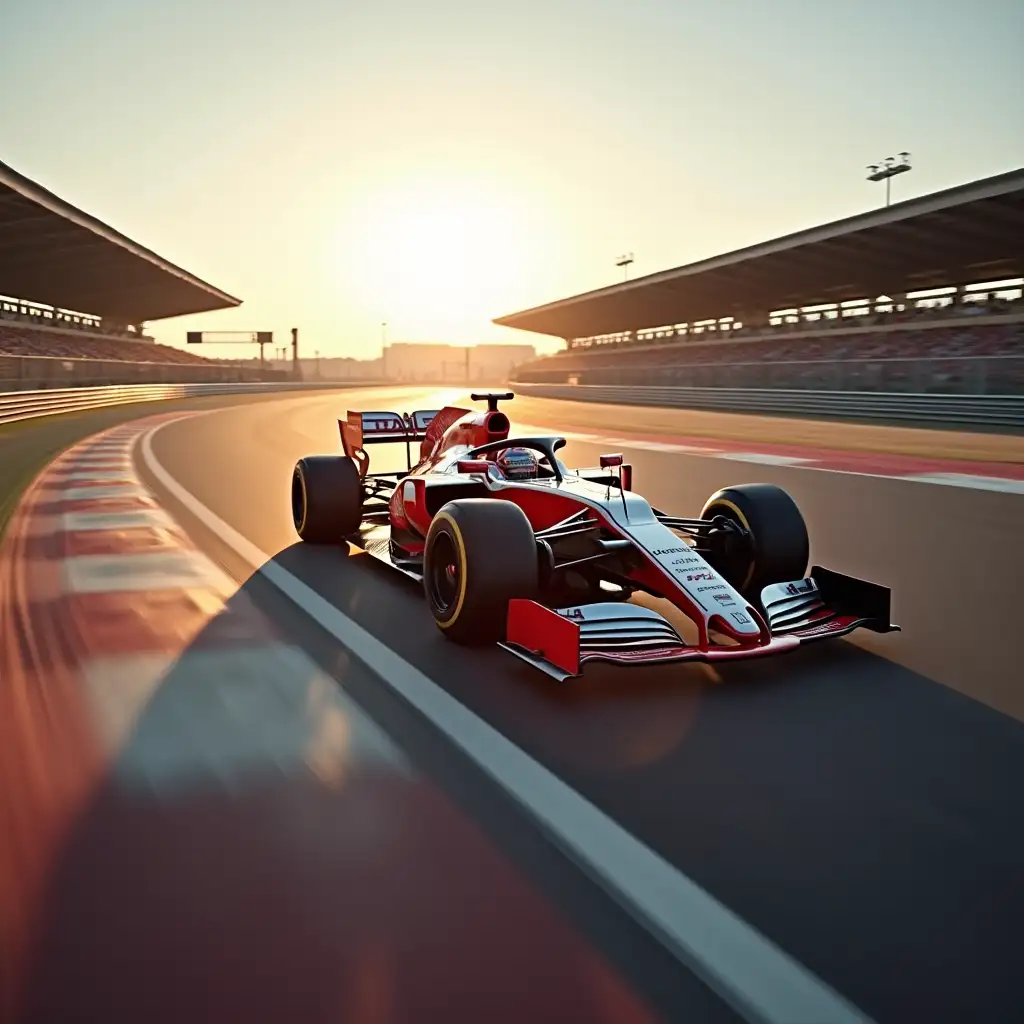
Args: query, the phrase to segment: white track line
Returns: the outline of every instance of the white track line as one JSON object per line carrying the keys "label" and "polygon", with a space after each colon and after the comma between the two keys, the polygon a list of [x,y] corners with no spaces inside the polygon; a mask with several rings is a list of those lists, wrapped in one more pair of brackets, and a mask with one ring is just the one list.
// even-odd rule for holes
{"label": "white track line", "polygon": [[900,478],[909,481],[994,491],[1005,493],[1024,494],[1024,480],[1020,480],[1009,478],[972,475],[954,472],[911,473]]}
{"label": "white track line", "polygon": [[141,457],[151,473],[178,503],[344,646],[427,719],[521,805],[543,830],[647,930],[752,1024],[868,1024],[869,1019],[825,983],[693,882],[419,671],[213,513],[164,469],[153,453],[152,439],[167,423],[141,436]]}
{"label": "white track line", "polygon": [[968,474],[954,471],[887,473],[848,469],[837,469],[824,464],[828,460],[818,456],[801,457],[749,452],[734,452],[720,449],[700,448],[691,445],[613,437],[596,434],[558,432],[542,427],[522,428],[524,434],[541,435],[551,432],[558,433],[568,440],[604,447],[609,450],[616,448],[683,455],[722,460],[764,464],[809,471],[866,477],[874,479],[982,490],[1014,494],[1024,494],[1024,480]]}
{"label": "white track line", "polygon": [[727,460],[783,466],[795,466],[816,461],[812,458],[774,454],[750,452],[730,452],[721,452],[718,457]]}

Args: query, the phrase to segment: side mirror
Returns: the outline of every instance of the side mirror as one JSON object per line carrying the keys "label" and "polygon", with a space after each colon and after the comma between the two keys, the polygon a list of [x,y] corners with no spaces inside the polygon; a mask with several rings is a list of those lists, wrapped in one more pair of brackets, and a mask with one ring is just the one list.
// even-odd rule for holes
{"label": "side mirror", "polygon": [[459,473],[482,473],[487,474],[493,464],[487,460],[483,459],[463,459],[458,461],[457,466]]}
{"label": "side mirror", "polygon": [[622,454],[604,454],[600,456],[600,466],[602,469],[622,466],[624,460]]}

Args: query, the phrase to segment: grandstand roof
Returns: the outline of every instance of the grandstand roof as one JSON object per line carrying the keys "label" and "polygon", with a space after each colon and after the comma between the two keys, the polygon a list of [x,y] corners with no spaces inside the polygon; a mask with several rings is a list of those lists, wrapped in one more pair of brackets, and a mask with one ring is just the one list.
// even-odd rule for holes
{"label": "grandstand roof", "polygon": [[0,162],[0,293],[73,311],[115,317],[133,323],[236,306],[242,301],[204,282],[80,210],[4,164]]}
{"label": "grandstand roof", "polygon": [[496,319],[498,325],[564,338],[585,337],[727,316],[737,316],[938,287],[1024,276],[1024,168],[799,232],[705,260],[567,298]]}

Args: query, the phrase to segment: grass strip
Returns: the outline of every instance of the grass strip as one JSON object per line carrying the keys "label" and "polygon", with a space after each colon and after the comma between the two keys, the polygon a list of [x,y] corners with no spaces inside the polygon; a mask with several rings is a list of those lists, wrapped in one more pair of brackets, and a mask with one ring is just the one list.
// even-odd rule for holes
{"label": "grass strip", "polygon": [[267,400],[272,397],[295,398],[294,393],[269,394],[264,392],[229,396],[222,395],[167,401],[147,401],[76,412],[67,412],[0,425],[0,539],[23,491],[35,477],[59,454],[86,437],[126,422],[152,415],[172,412],[218,408]]}

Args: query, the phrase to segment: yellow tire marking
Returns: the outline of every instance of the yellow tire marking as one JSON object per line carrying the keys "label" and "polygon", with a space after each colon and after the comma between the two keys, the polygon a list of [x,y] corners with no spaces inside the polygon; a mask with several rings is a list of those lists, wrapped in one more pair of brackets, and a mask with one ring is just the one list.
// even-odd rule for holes
{"label": "yellow tire marking", "polygon": [[[744,528],[752,535],[748,520],[739,507],[730,500],[722,498],[718,498],[706,505],[702,513],[701,518],[705,518],[707,511],[717,506],[723,506],[731,510],[737,517]],[[754,575],[756,566],[756,561],[752,559],[748,572],[742,584],[738,589],[742,591],[747,589]]]}
{"label": "yellow tire marking", "polygon": [[455,539],[460,561],[460,586],[454,610],[447,620],[437,620],[439,627],[443,629],[450,628],[459,617],[465,600],[467,585],[467,561],[464,540],[457,522],[448,513],[438,512],[435,517],[448,523]]}

